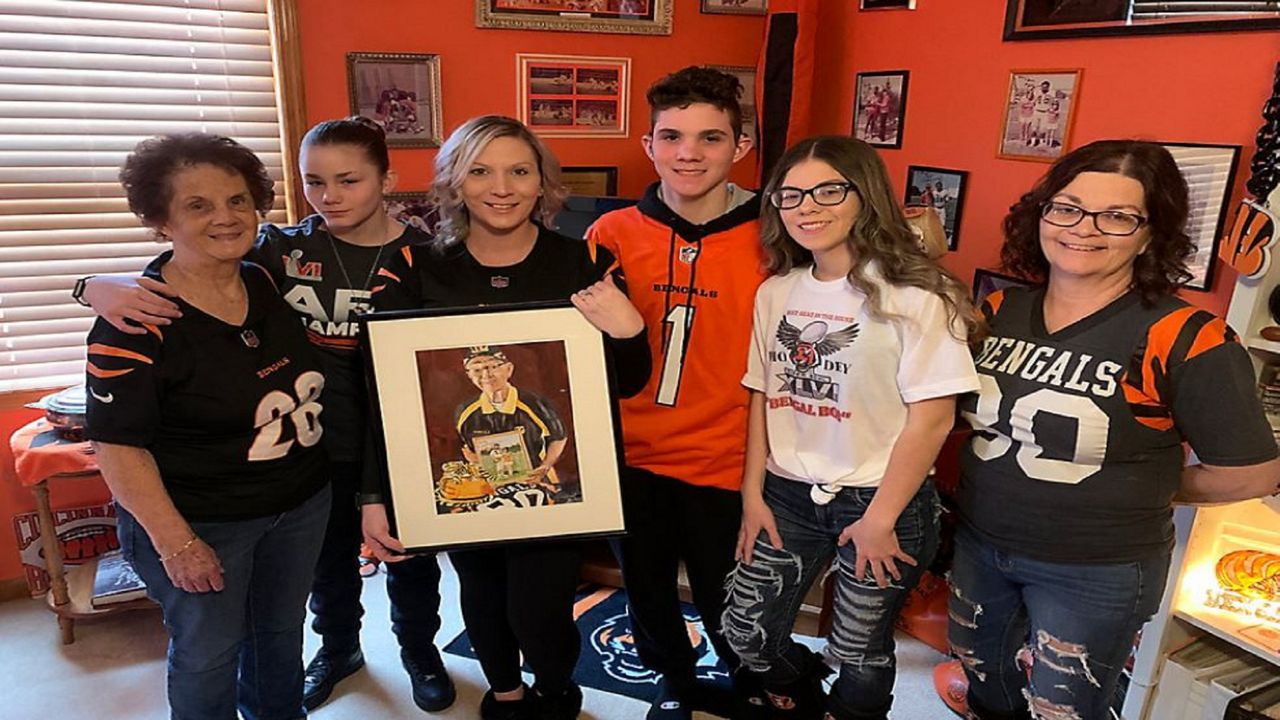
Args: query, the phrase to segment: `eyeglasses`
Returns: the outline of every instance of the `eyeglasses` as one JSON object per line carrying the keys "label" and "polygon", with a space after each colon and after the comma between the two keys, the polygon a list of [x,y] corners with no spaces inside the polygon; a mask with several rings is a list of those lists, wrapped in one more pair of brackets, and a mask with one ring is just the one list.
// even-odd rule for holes
{"label": "eyeglasses", "polygon": [[803,202],[806,195],[811,196],[816,204],[823,206],[834,206],[843,203],[850,191],[856,191],[855,185],[848,182],[826,182],[807,189],[802,189],[791,187],[782,187],[775,190],[769,195],[769,201],[775,207],[782,210],[793,209],[800,206]]}
{"label": "eyeglasses", "polygon": [[1086,217],[1090,217],[1097,231],[1105,235],[1116,236],[1128,236],[1134,234],[1149,221],[1147,217],[1122,211],[1108,210],[1092,212],[1071,204],[1056,202],[1048,202],[1042,206],[1041,217],[1045,222],[1058,227],[1075,227]]}

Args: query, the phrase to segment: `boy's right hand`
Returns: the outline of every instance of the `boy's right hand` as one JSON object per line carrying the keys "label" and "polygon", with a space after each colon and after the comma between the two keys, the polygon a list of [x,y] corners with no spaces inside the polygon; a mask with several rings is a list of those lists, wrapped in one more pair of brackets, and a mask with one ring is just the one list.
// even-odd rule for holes
{"label": "boy's right hand", "polygon": [[772,512],[762,497],[744,497],[742,521],[735,553],[735,559],[745,564],[751,564],[752,552],[757,539],[762,531],[766,533],[772,546],[778,550],[783,550],[783,544]]}
{"label": "boy's right hand", "polygon": [[182,313],[177,305],[168,298],[178,298],[178,293],[165,283],[150,278],[118,275],[103,275],[90,278],[85,284],[83,298],[97,314],[118,330],[128,334],[143,334],[147,332],[143,325],[169,325],[172,319],[181,317]]}

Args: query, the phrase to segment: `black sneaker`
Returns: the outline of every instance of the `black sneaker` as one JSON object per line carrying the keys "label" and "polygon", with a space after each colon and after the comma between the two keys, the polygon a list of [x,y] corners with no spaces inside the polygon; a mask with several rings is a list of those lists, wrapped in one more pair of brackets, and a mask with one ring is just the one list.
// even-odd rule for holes
{"label": "black sneaker", "polygon": [[535,687],[534,707],[536,720],[575,720],[580,715],[583,699],[581,688],[572,682],[569,687],[556,694],[544,694]]}
{"label": "black sneaker", "polygon": [[732,676],[733,705],[730,717],[734,720],[768,720],[773,717],[770,702],[758,678],[745,669],[740,669]]}
{"label": "black sneaker", "polygon": [[337,683],[365,666],[365,662],[361,649],[358,645],[346,652],[335,652],[322,646],[304,670],[303,705],[308,711],[316,709],[328,699]]}
{"label": "black sneaker", "polygon": [[480,720],[536,720],[534,705],[532,701],[532,690],[525,686],[525,695],[518,700],[502,701],[497,700],[492,689],[488,690],[483,697],[480,706]]}
{"label": "black sneaker", "polygon": [[670,684],[664,678],[658,683],[657,694],[646,715],[646,720],[692,720],[692,706],[685,697],[686,693]]}
{"label": "black sneaker", "polygon": [[434,646],[429,646],[426,651],[414,656],[402,648],[401,655],[402,663],[411,680],[413,700],[418,707],[427,712],[438,712],[446,709],[452,705],[456,698],[456,689],[446,670],[438,651]]}

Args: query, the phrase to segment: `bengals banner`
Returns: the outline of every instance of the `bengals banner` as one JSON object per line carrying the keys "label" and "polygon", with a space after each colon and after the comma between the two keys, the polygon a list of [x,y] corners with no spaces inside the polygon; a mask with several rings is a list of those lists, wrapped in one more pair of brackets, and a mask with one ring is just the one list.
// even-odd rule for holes
{"label": "bengals banner", "polygon": [[758,65],[756,94],[759,111],[760,139],[759,157],[761,186],[786,148],[808,135],[810,126],[818,0],[771,0],[766,21],[766,34]]}

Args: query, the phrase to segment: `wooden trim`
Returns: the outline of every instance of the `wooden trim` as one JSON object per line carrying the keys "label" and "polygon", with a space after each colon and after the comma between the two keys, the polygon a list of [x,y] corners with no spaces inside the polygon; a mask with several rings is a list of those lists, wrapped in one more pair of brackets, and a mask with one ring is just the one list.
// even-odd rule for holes
{"label": "wooden trim", "polygon": [[300,144],[308,125],[307,121],[297,0],[268,0],[268,12],[274,70],[277,103],[280,115],[283,151],[283,171],[289,224],[294,224],[308,214],[298,171]]}

